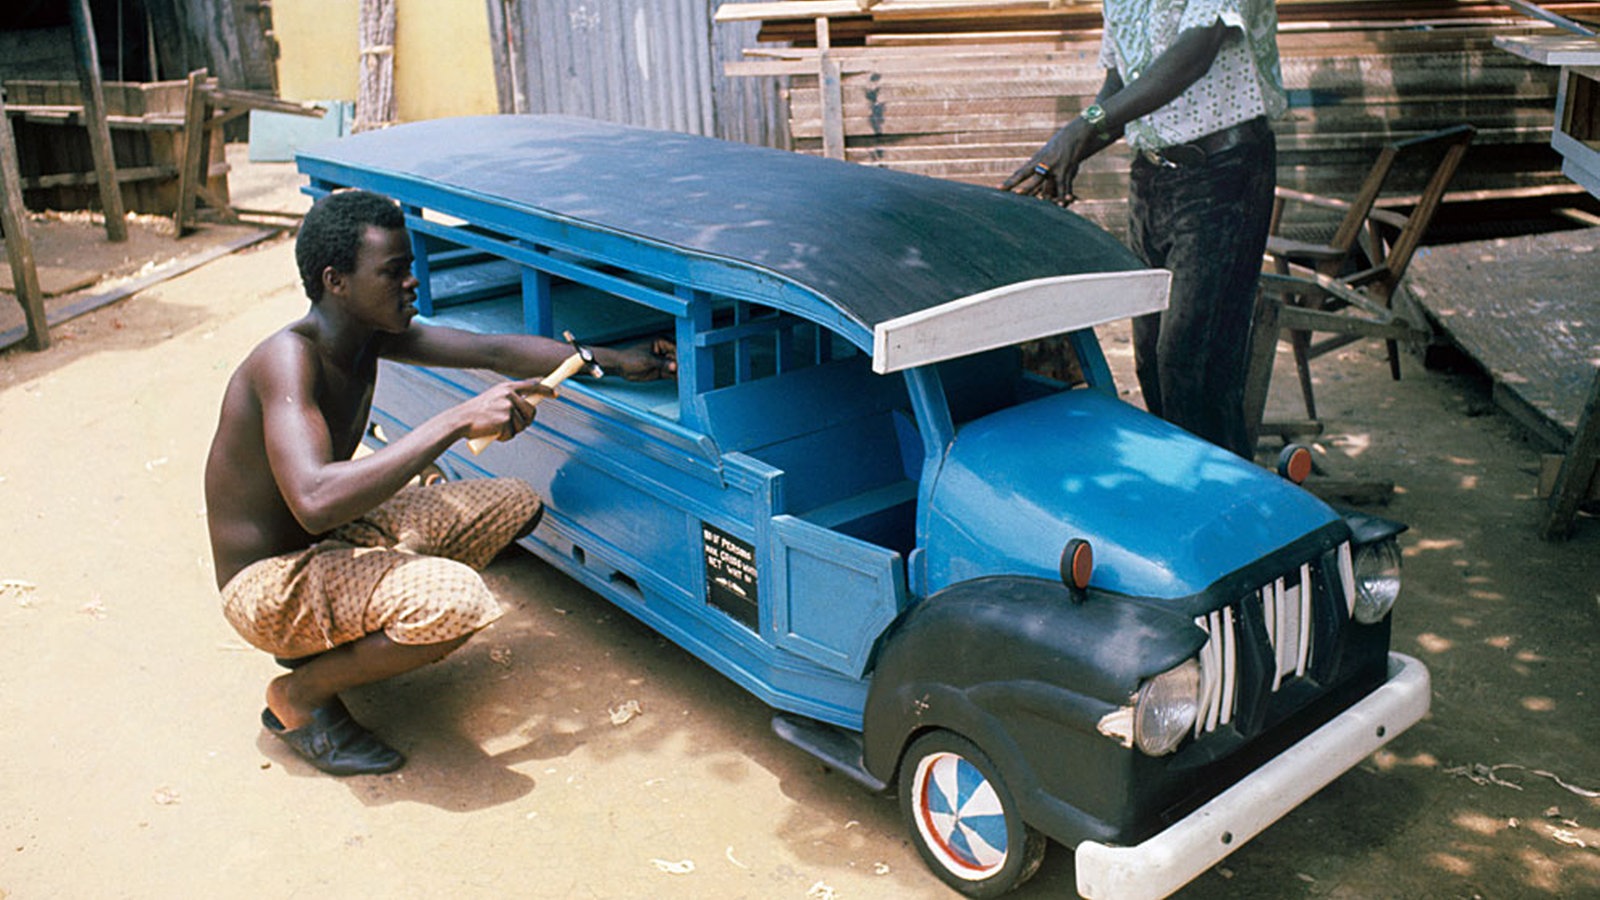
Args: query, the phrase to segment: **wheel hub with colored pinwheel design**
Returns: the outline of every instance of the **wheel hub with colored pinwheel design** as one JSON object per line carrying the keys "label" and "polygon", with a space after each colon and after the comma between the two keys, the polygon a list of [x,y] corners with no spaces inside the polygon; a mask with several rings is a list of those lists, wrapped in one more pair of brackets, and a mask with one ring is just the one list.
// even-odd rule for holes
{"label": "wheel hub with colored pinwheel design", "polygon": [[930,732],[914,741],[903,759],[900,770],[900,796],[903,815],[914,834],[920,854],[942,881],[969,897],[996,897],[1022,884],[1036,872],[1047,848],[1044,836],[1024,823],[996,765],[977,745],[957,734],[941,730]]}
{"label": "wheel hub with colored pinwheel design", "polygon": [[992,875],[1004,865],[1007,853],[1006,827],[1003,808],[992,785],[972,763],[955,753],[945,752],[927,756],[919,762],[917,777],[918,805],[920,809],[919,828],[932,850],[940,856],[953,873],[979,879]]}

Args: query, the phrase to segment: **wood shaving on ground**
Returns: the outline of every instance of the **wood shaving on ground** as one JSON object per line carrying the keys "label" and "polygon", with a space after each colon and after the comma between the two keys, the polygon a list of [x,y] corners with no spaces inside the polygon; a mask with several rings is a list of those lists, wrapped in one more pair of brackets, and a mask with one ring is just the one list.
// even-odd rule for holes
{"label": "wood shaving on ground", "polygon": [[153,801],[159,805],[177,805],[181,800],[181,796],[179,792],[169,787],[164,786],[156,790],[153,795]]}
{"label": "wood shaving on ground", "polygon": [[1553,773],[1542,770],[1535,770],[1519,764],[1498,764],[1491,766],[1475,763],[1443,770],[1445,774],[1465,778],[1480,786],[1492,784],[1517,790],[1523,790],[1523,785],[1499,777],[1498,773],[1502,770],[1515,770],[1526,771],[1533,775],[1550,779],[1562,788],[1582,797],[1591,798],[1600,798],[1600,791],[1580,787],[1569,783]]}
{"label": "wood shaving on ground", "polygon": [[657,858],[649,860],[660,871],[670,874],[685,874],[692,873],[695,868],[694,862],[687,859],[676,862]]}
{"label": "wood shaving on ground", "polygon": [[1572,832],[1564,829],[1551,829],[1550,836],[1555,840],[1561,843],[1586,849],[1589,845],[1582,839]]}
{"label": "wood shaving on ground", "polygon": [[742,869],[749,869],[749,867],[734,857],[732,844],[726,848],[725,855],[730,863]]}
{"label": "wood shaving on ground", "polygon": [[637,700],[629,700],[617,707],[608,710],[611,723],[615,726],[620,726],[627,723],[642,713],[642,708]]}
{"label": "wood shaving on ground", "polygon": [[822,881],[818,881],[810,887],[806,894],[807,900],[835,900],[835,894],[833,888]]}
{"label": "wood shaving on ground", "polygon": [[17,605],[23,608],[31,608],[34,602],[30,595],[36,588],[35,584],[19,579],[5,579],[0,581],[0,596],[13,596]]}
{"label": "wood shaving on ground", "polygon": [[1572,828],[1580,827],[1576,820],[1565,817],[1559,807],[1555,806],[1551,806],[1544,811],[1543,816],[1548,819],[1552,819],[1557,821]]}
{"label": "wood shaving on ground", "polygon": [[[28,213],[28,220],[41,223],[58,222],[98,226],[103,227],[105,219],[103,213],[85,210],[45,210]],[[124,214],[124,219],[127,223],[147,228],[159,234],[171,235],[174,230],[171,217],[136,213],[131,211]]]}

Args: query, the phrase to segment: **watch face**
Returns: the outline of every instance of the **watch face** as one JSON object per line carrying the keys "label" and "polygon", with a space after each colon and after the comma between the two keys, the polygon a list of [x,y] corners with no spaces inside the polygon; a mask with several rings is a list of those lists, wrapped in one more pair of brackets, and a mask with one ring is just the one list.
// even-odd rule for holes
{"label": "watch face", "polygon": [[1107,133],[1104,123],[1106,116],[1104,109],[1098,104],[1092,104],[1081,112],[1081,117],[1097,137],[1103,140],[1112,140],[1111,135]]}

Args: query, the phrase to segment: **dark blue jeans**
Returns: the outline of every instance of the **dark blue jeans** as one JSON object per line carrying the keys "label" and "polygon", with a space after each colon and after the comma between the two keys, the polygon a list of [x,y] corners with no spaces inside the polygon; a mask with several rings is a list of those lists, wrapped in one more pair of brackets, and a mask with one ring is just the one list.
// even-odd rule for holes
{"label": "dark blue jeans", "polygon": [[1173,271],[1169,309],[1134,319],[1132,332],[1138,378],[1147,410],[1205,439],[1250,459],[1254,449],[1247,444],[1243,404],[1251,320],[1274,196],[1276,156],[1275,139],[1264,119],[1248,124],[1249,137],[1241,143],[1194,164],[1170,167],[1136,156],[1130,175],[1130,244],[1147,265]]}

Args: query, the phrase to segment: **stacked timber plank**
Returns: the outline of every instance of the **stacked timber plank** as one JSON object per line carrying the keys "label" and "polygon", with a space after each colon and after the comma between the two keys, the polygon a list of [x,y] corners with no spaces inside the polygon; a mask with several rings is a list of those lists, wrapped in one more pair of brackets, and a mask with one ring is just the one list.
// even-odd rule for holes
{"label": "stacked timber plank", "polygon": [[[28,208],[66,210],[91,208],[98,205],[93,159],[82,121],[83,109],[77,82],[16,80],[4,82],[8,113],[12,120]],[[177,208],[179,165],[183,158],[186,94],[186,81],[104,83],[106,116],[125,207],[130,211],[148,214],[170,214]],[[207,175],[213,190],[226,192],[226,165],[218,164]],[[212,160],[223,160],[223,136],[219,130],[210,136]]]}
{"label": "stacked timber plank", "polygon": [[[717,20],[760,19],[759,46],[728,66],[728,74],[786,79],[792,148],[819,154],[828,108],[817,77],[821,55],[838,66],[845,159],[973,183],[998,185],[1056,129],[1090,102],[1099,85],[1100,4],[1039,0],[792,0],[766,3],[723,3]],[[1338,197],[1349,193],[1385,142],[1466,122],[1478,127],[1478,136],[1452,186],[1451,201],[1576,193],[1548,146],[1556,91],[1555,74],[1492,47],[1496,35],[1544,32],[1549,28],[1500,4],[1473,0],[1320,0],[1281,0],[1279,45],[1292,109],[1275,127],[1280,139],[1279,181],[1286,186]],[[1075,185],[1081,211],[1116,231],[1125,217],[1127,150],[1122,146],[1089,162]],[[1544,7],[1574,18],[1600,19],[1600,2],[1545,3]],[[1418,190],[1432,168],[1425,164],[1397,174],[1401,193]],[[827,19],[826,41],[819,51],[817,18]]]}

